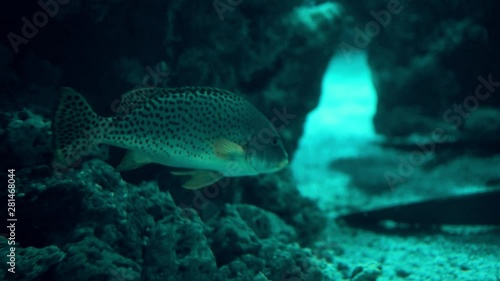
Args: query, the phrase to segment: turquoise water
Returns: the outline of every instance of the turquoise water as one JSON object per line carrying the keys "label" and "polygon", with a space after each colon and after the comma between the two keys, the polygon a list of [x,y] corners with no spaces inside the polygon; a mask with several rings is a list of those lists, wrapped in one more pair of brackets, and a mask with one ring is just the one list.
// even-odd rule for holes
{"label": "turquoise water", "polygon": [[[39,1],[4,1],[0,10],[0,187],[2,223],[0,234],[0,280],[27,281],[474,281],[500,281],[500,100],[499,1],[442,1],[380,0],[362,1],[264,0],[167,1],[115,0],[111,1],[43,0]],[[131,171],[116,169],[127,154]],[[199,166],[207,170],[189,171]]]}

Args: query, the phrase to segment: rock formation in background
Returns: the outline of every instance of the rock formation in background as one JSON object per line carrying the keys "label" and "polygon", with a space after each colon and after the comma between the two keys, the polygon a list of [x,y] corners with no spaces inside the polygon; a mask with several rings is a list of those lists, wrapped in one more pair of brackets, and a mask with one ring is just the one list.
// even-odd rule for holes
{"label": "rock formation in background", "polygon": [[[455,0],[444,3],[403,0],[351,1],[340,0],[348,14],[352,16],[351,27],[344,32],[343,43],[355,48],[346,48],[347,52],[367,51],[378,98],[377,112],[374,121],[377,132],[384,135],[394,137],[407,136],[414,133],[428,136],[436,128],[443,128],[451,138],[476,139],[480,136],[489,139],[494,138],[498,141],[500,137],[499,131],[493,132],[492,126],[498,129],[498,119],[491,124],[491,120],[497,118],[500,105],[500,82],[500,58],[496,42],[500,35],[498,18],[493,11],[498,10],[499,6],[495,1],[472,2]],[[477,86],[483,87],[476,93]],[[484,123],[479,129],[477,123]],[[487,83],[488,79],[497,83]]]}

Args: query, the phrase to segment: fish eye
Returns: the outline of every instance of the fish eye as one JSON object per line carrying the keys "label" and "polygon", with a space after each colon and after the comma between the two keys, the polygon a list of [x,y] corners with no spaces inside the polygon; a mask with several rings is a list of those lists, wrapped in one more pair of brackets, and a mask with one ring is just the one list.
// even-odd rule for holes
{"label": "fish eye", "polygon": [[279,144],[279,138],[275,137],[274,136],[271,142],[272,144],[273,145],[275,146]]}

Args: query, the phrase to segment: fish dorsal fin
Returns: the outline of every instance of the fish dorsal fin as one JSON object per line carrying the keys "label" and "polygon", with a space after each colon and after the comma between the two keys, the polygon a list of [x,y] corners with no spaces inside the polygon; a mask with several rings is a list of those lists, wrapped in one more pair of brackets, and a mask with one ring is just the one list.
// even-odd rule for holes
{"label": "fish dorsal fin", "polygon": [[219,138],[214,142],[214,146],[213,147],[215,155],[219,158],[224,159],[232,159],[242,157],[245,155],[245,150],[239,145],[227,139],[223,138]]}
{"label": "fish dorsal fin", "polygon": [[174,171],[170,173],[177,176],[191,175],[191,177],[188,181],[183,184],[182,187],[188,189],[198,189],[212,184],[223,178],[223,175],[215,171],[205,170],[193,170],[189,171]]}
{"label": "fish dorsal fin", "polygon": [[143,87],[145,88],[140,88],[129,91],[125,93],[121,96],[120,105],[124,110],[130,110],[158,95],[167,93],[170,90],[162,88],[157,88],[149,87],[151,88]]}
{"label": "fish dorsal fin", "polygon": [[150,157],[142,153],[130,150],[126,153],[121,162],[115,169],[117,172],[127,171],[139,168],[145,165],[153,162]]}
{"label": "fish dorsal fin", "polygon": [[129,110],[137,106],[145,101],[147,101],[159,95],[180,94],[188,92],[197,93],[195,92],[209,94],[214,93],[218,93],[226,95],[239,96],[240,95],[227,90],[217,88],[213,87],[197,86],[182,86],[184,87],[167,88],[145,87],[132,90],[125,93],[121,96],[120,106],[124,108]]}

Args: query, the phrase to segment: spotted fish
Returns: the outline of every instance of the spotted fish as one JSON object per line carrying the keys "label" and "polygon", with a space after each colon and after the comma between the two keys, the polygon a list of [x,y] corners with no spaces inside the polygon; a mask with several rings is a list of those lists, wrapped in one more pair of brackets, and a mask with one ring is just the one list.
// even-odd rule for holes
{"label": "spotted fish", "polygon": [[209,185],[225,177],[245,176],[276,172],[288,165],[288,156],[279,134],[270,121],[249,102],[241,96],[225,90],[207,87],[182,87],[169,89],[157,88],[146,88],[133,90],[123,95],[119,108],[117,117],[101,117],[94,112],[81,94],[70,88],[62,88],[53,123],[56,159],[72,159],[88,145],[105,144],[116,146],[128,150],[121,163],[116,168],[119,172],[138,168],[149,163],[156,163],[168,166],[189,169],[189,170],[171,172],[175,175],[186,175],[192,177],[182,186],[189,189],[194,189]]}

